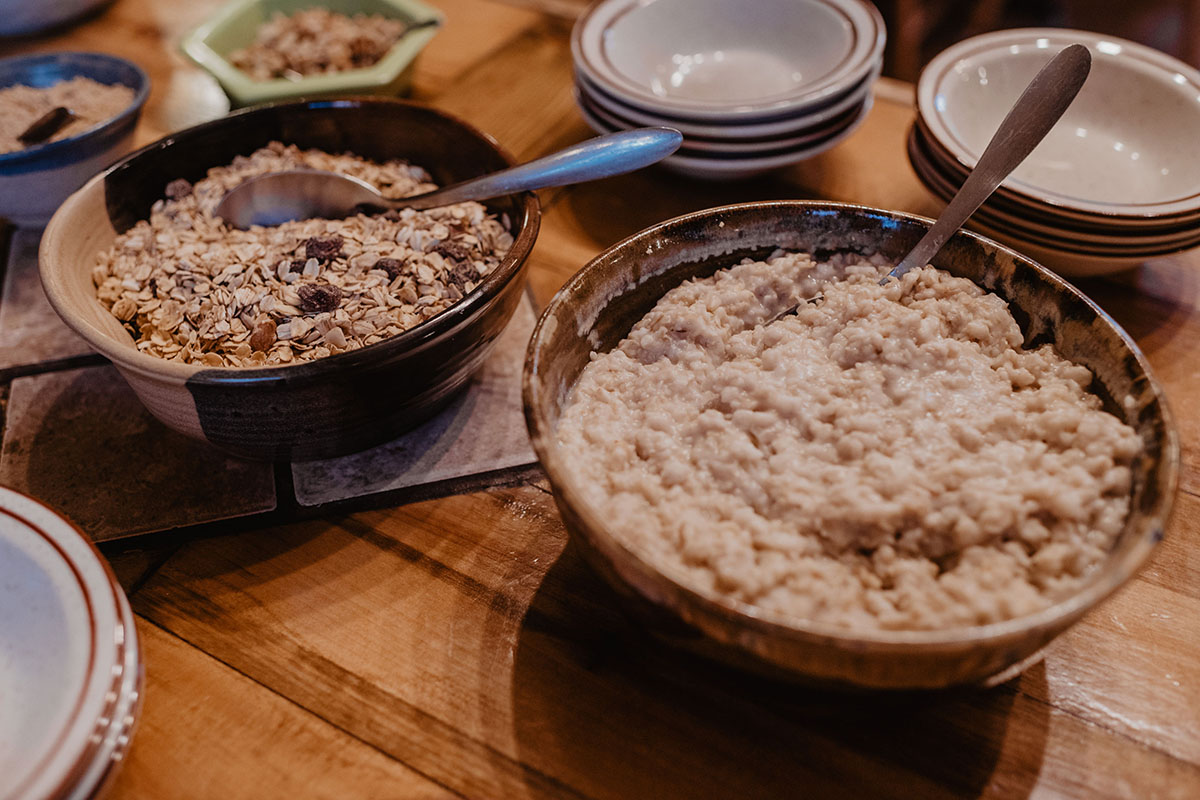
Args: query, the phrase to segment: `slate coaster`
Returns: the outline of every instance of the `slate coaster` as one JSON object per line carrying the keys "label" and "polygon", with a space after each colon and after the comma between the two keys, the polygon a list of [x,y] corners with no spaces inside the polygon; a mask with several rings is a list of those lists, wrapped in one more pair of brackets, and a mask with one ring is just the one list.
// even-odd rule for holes
{"label": "slate coaster", "polygon": [[528,342],[537,318],[527,294],[480,372],[475,377],[468,389],[437,417],[396,440],[366,451],[341,458],[292,464],[296,501],[307,507],[536,463],[536,458],[528,442],[521,401],[521,376]]}
{"label": "slate coaster", "polygon": [[20,229],[14,234],[4,275],[4,283],[0,300],[0,370],[91,354],[89,346],[63,323],[51,307],[42,289],[37,264],[37,253],[41,235],[41,229]]}
{"label": "slate coaster", "polygon": [[175,433],[153,418],[113,367],[101,366],[18,378],[11,383],[0,463],[0,482],[39,499],[64,514],[97,541],[271,511],[277,506],[272,465],[230,459],[210,446]]}

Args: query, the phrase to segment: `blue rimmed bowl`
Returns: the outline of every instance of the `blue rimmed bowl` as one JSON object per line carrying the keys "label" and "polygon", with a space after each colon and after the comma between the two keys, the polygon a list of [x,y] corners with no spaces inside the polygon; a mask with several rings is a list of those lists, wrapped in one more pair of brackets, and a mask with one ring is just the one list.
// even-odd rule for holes
{"label": "blue rimmed bowl", "polygon": [[67,196],[130,149],[141,112],[149,92],[149,79],[139,67],[124,59],[107,54],[84,52],[60,52],[0,59],[0,88],[21,85],[43,88],[77,77],[85,77],[107,85],[122,84],[135,92],[134,101],[117,115],[74,136],[0,155],[0,215],[21,226],[37,226],[45,223]]}

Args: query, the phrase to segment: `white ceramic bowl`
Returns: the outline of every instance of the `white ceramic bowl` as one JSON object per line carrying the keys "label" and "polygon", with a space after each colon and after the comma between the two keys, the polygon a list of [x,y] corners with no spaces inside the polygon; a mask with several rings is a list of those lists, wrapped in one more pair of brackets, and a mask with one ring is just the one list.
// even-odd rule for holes
{"label": "white ceramic bowl", "polygon": [[[851,107],[839,116],[822,124],[800,130],[796,133],[777,137],[765,137],[742,139],[729,139],[685,136],[682,148],[685,152],[738,155],[765,155],[785,150],[792,150],[804,147],[822,139],[856,122],[863,112],[864,99],[860,98],[859,103]],[[591,115],[614,130],[629,129],[639,127],[637,123],[614,114],[594,101],[578,84],[576,90],[576,103]],[[675,127],[668,122],[663,122],[664,126]]]}
{"label": "white ceramic bowl", "polygon": [[139,706],[142,674],[132,613],[109,568],[87,539],[67,521],[36,501],[9,489],[0,488],[0,653],[0,795],[13,800],[40,798],[90,798],[111,779],[128,745]]}
{"label": "white ceramic bowl", "polygon": [[1088,46],[1093,56],[1092,72],[1079,95],[1058,124],[1004,184],[1009,190],[1051,207],[1099,217],[1153,218],[1194,213],[1200,208],[1200,159],[1194,158],[1200,133],[1200,72],[1154,49],[1113,37],[1080,31],[1052,29],[1016,29],[981,35],[954,45],[934,58],[922,73],[917,90],[918,110],[932,137],[966,169],[974,165],[1004,115],[1037,71],[1066,45],[1077,42]]}
{"label": "white ceramic bowl", "polygon": [[[1000,185],[986,203],[989,208],[1002,209],[1014,214],[1034,218],[1047,224],[1069,228],[1076,231],[1141,237],[1175,233],[1200,226],[1200,209],[1175,214],[1151,217],[1133,217],[1095,214],[1046,204],[1004,185]],[[919,114],[912,128],[927,159],[942,174],[950,178],[958,185],[966,179],[970,171],[933,138]]]}
{"label": "white ceramic bowl", "polygon": [[844,94],[833,97],[826,103],[814,109],[805,109],[795,114],[764,122],[719,121],[710,123],[696,123],[662,112],[656,113],[643,110],[623,102],[608,94],[580,72],[576,70],[576,90],[601,111],[621,120],[625,127],[652,126],[669,126],[678,130],[689,139],[710,139],[724,142],[788,138],[798,136],[853,113],[871,93],[875,81],[879,75],[881,63],[877,63],[863,80]]}
{"label": "white ceramic bowl", "polygon": [[[831,148],[853,133],[866,117],[873,102],[873,98],[868,97],[858,114],[849,124],[841,126],[822,137],[794,149],[763,155],[752,154],[746,155],[719,153],[673,155],[658,163],[663,167],[684,176],[707,180],[739,180],[767,173],[806,160]],[[579,106],[580,114],[590,127],[598,133],[610,133],[623,129],[608,124],[592,114],[585,106]]]}
{"label": "white ceramic bowl", "polygon": [[884,22],[873,5],[860,0],[605,0],[591,7],[577,22],[572,33],[572,51],[577,69],[612,96],[650,113],[663,113],[694,122],[769,120],[819,106],[858,85],[881,59],[885,38]]}
{"label": "white ceramic bowl", "polygon": [[[1113,273],[1135,268],[1150,258],[1191,249],[1200,245],[1200,239],[1168,246],[1149,245],[1123,249],[1096,247],[1092,243],[1083,241],[1049,241],[1044,237],[1020,229],[1006,220],[995,218],[986,203],[966,222],[966,227],[1005,244],[1043,265],[1063,275],[1075,277],[1086,277]],[[909,148],[909,159],[917,176],[933,195],[947,202],[954,194],[955,186],[916,152],[910,137]]]}
{"label": "white ceramic bowl", "polygon": [[1074,251],[1055,246],[1049,246],[1029,240],[1006,228],[989,225],[986,220],[972,218],[967,227],[1004,244],[1044,266],[1062,275],[1079,278],[1111,274],[1136,268],[1151,258],[1157,257],[1152,254],[1119,255],[1110,253],[1091,253]]}
{"label": "white ceramic bowl", "polygon": [[[1167,228],[1129,230],[1113,226],[1106,229],[1080,228],[1070,222],[1048,217],[1035,209],[1003,205],[993,195],[974,213],[994,228],[1010,230],[1032,241],[1040,241],[1048,246],[1064,246],[1075,249],[1119,253],[1158,254],[1191,248],[1200,242],[1200,221]],[[908,155],[915,172],[928,187],[943,199],[950,200],[964,179],[946,171],[938,161],[930,156],[920,131],[914,126],[908,142]]]}

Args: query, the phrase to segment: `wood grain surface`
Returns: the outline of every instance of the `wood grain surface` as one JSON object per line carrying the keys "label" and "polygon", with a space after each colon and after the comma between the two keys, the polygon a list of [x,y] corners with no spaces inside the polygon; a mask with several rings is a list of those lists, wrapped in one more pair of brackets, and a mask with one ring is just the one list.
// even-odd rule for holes
{"label": "wood grain surface", "polygon": [[[778,685],[697,661],[661,646],[630,624],[569,543],[545,484],[527,475],[499,488],[275,527],[108,549],[137,614],[147,670],[143,718],[113,798],[344,798],[1025,797],[1200,798],[1200,367],[1192,351],[1200,333],[1200,261],[1182,256],[1156,260],[1129,274],[1080,284],[1139,340],[1168,392],[1184,444],[1182,487],[1166,540],[1148,570],[1051,646],[1044,661],[994,691],[843,695]],[[653,170],[543,194],[545,217],[529,273],[541,302],[600,249],[663,218],[717,204],[784,197],[828,198],[930,214],[938,211],[904,159],[912,87],[884,80],[867,122],[846,142],[808,162],[759,180],[724,184],[694,182]],[[573,108],[568,34],[581,3],[565,0],[431,0],[448,18],[418,65],[414,96],[468,119],[523,159],[591,135]],[[147,69],[155,85],[138,138],[147,142],[201,115],[221,112],[214,85],[177,55],[178,38],[219,6],[217,0],[117,0],[97,16],[51,36],[2,42],[4,56],[33,50],[99,49],[130,57]]]}

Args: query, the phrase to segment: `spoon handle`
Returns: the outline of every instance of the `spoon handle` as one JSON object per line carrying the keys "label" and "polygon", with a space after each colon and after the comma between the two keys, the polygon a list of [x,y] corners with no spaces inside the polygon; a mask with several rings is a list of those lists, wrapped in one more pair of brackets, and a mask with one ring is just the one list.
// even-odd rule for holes
{"label": "spoon handle", "polygon": [[545,157],[482,177],[461,182],[432,192],[404,198],[395,202],[395,208],[425,209],[473,200],[483,200],[524,191],[560,186],[622,174],[653,164],[674,152],[682,143],[682,135],[674,129],[649,127],[619,132],[590,139]]}
{"label": "spoon handle", "polygon": [[1036,75],[1004,119],[966,180],[936,221],[909,254],[889,273],[888,277],[899,277],[910,270],[928,264],[946,242],[1041,141],[1062,116],[1081,88],[1090,70],[1091,54],[1084,45],[1072,44],[1062,50]]}
{"label": "spoon handle", "polygon": [[27,147],[47,141],[75,118],[75,114],[69,109],[59,105],[45,113],[28,126],[17,138],[21,143]]}

